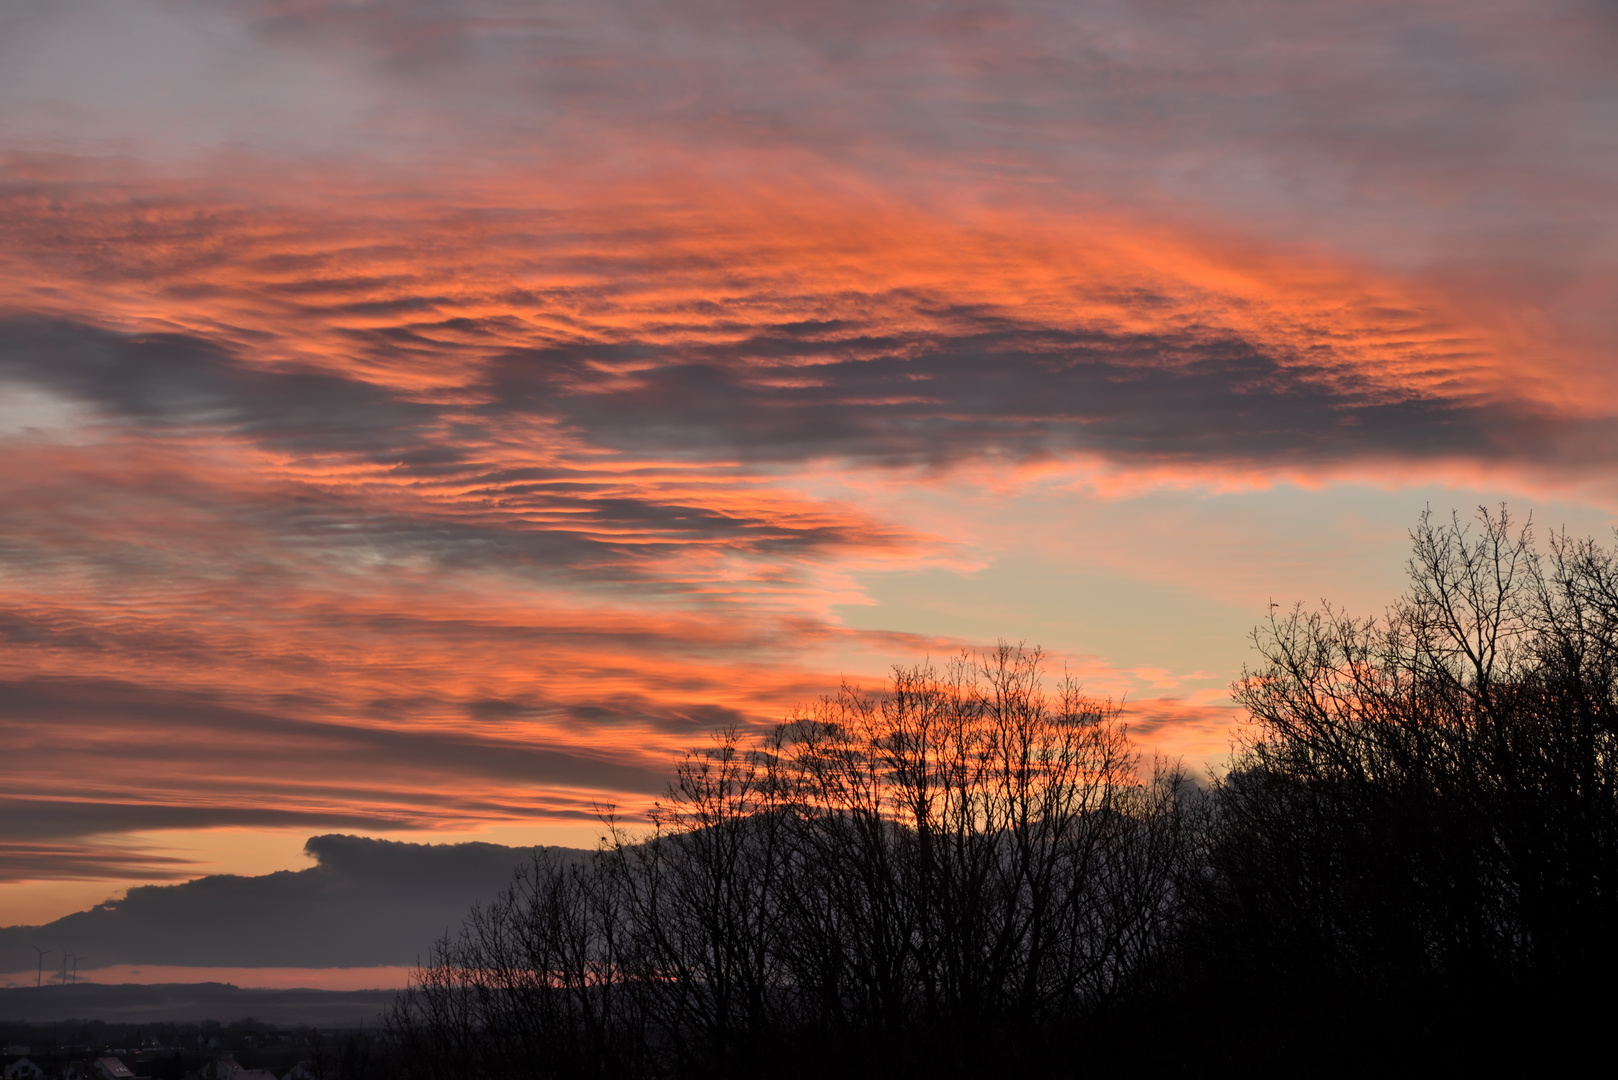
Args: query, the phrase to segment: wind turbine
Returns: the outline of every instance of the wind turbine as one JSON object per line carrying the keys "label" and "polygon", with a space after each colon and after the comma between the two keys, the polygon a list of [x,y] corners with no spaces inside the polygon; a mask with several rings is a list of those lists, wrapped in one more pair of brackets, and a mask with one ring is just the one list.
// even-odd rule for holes
{"label": "wind turbine", "polygon": [[73,964],[72,981],[73,985],[76,985],[76,974],[77,964],[84,959],[81,955],[75,953],[73,956]]}
{"label": "wind turbine", "polygon": [[51,952],[57,951],[54,948],[41,950],[37,945],[30,945],[38,954],[38,969],[36,973],[36,988],[39,988],[42,983],[42,970],[43,956]]}

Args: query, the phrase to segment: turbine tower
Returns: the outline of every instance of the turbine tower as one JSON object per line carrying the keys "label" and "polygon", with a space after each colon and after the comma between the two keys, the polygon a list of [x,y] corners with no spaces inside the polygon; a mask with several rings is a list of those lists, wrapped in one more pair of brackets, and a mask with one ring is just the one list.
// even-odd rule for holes
{"label": "turbine tower", "polygon": [[54,949],[41,949],[36,945],[31,945],[35,950],[38,955],[38,969],[36,973],[36,988],[40,987],[42,983],[42,972],[43,956],[51,952],[57,951]]}

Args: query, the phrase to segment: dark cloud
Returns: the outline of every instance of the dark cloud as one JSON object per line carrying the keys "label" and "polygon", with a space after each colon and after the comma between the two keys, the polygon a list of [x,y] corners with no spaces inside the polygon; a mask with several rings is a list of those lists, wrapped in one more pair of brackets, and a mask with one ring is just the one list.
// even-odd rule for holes
{"label": "dark cloud", "polygon": [[656,350],[644,345],[578,346],[509,354],[491,367],[486,388],[493,410],[552,408],[600,444],[634,452],[786,461],[816,458],[864,459],[885,463],[944,463],[1000,454],[1014,457],[1085,450],[1123,461],[1260,462],[1282,459],[1319,464],[1362,457],[1554,459],[1564,429],[1556,419],[1528,405],[1472,400],[1384,384],[1336,366],[1275,353],[1231,335],[1120,335],[1025,326],[987,316],[952,315],[960,330],[952,335],[870,336],[844,324],[776,327],[735,345],[683,347],[649,363]]}
{"label": "dark cloud", "polygon": [[[1339,462],[1359,457],[1460,457],[1554,462],[1571,447],[1586,453],[1593,439],[1526,405],[1447,397],[1346,373],[1330,359],[1290,356],[1218,331],[1128,335],[1020,324],[984,311],[940,311],[949,332],[880,334],[846,318],[761,327],[728,344],[580,343],[502,353],[476,377],[484,405],[461,408],[406,400],[384,387],[327,373],[257,369],[222,347],[188,335],[126,335],[58,321],[19,317],[0,323],[0,378],[26,382],[141,427],[220,434],[299,454],[355,456],[388,466],[404,482],[453,481],[462,493],[454,506],[356,503],[351,492],[326,486],[243,494],[195,489],[204,512],[278,536],[294,549],[342,551],[360,547],[457,566],[501,565],[608,578],[645,577],[643,561],[682,541],[771,555],[894,541],[870,521],[789,519],[661,497],[567,462],[521,468],[487,461],[488,426],[513,418],[547,421],[581,433],[597,448],[658,457],[779,462],[821,459],[935,465],[998,455],[1017,457],[1078,451],[1124,460]],[[27,527],[12,528],[13,564],[62,558],[57,539],[30,555]]]}
{"label": "dark cloud", "polygon": [[[481,421],[446,406],[410,401],[383,387],[330,373],[254,369],[233,351],[188,334],[129,335],[60,320],[0,319],[0,382],[30,385],[93,409],[104,420],[196,438],[203,446],[221,438],[246,440],[270,450],[315,458],[355,459],[386,467],[392,485],[453,483],[462,495],[451,503],[407,499],[379,503],[362,492],[320,482],[221,490],[201,478],[180,483],[166,474],[147,479],[131,476],[116,457],[104,460],[100,475],[82,471],[71,478],[86,506],[121,502],[137,495],[182,505],[194,531],[206,535],[212,520],[225,537],[246,527],[285,550],[337,556],[360,549],[403,560],[427,558],[451,567],[499,565],[536,572],[622,580],[656,576],[643,560],[665,553],[670,542],[690,542],[761,554],[894,542],[902,534],[858,518],[803,522],[658,498],[657,490],[636,490],[634,475],[596,473],[576,463],[518,467],[488,461],[490,435]],[[57,563],[77,550],[120,574],[190,557],[171,533],[146,546],[130,531],[117,539],[40,526],[27,503],[15,497],[0,513],[11,525],[0,547],[8,563],[21,567]],[[551,403],[530,401],[518,407],[525,416],[551,418]]]}
{"label": "dark cloud", "polygon": [[404,401],[369,383],[318,372],[259,370],[242,363],[228,351],[197,337],[181,334],[119,334],[83,325],[39,318],[16,317],[0,321],[0,377],[30,383],[119,417],[158,428],[203,428],[238,434],[273,448],[293,452],[356,452],[383,458],[400,449],[419,449],[428,439],[427,427],[437,416],[431,407]]}
{"label": "dark cloud", "polygon": [[[594,469],[580,456],[528,466],[493,460],[500,426],[515,420],[582,434],[592,449],[700,464],[833,461],[925,465],[1082,452],[1126,462],[1333,464],[1361,458],[1462,458],[1584,466],[1607,458],[1609,421],[1567,423],[1525,402],[1490,401],[1388,382],[1338,363],[1324,343],[1302,357],[1212,329],[1126,334],[1025,324],[982,310],[945,309],[936,332],[878,333],[854,319],[828,319],[757,327],[725,343],[583,342],[501,352],[469,375],[481,404],[446,405],[407,400],[388,388],[328,373],[255,369],[232,351],[188,335],[130,335],[36,317],[0,321],[0,379],[31,384],[138,427],[248,440],[275,451],[384,464],[395,490],[452,483],[454,500],[378,500],[340,485],[315,483],[237,491],[156,479],[150,497],[185,504],[196,521],[216,520],[222,538],[245,527],[285,551],[322,559],[381,554],[392,560],[428,559],[448,568],[498,565],[525,573],[656,584],[670,545],[693,544],[769,557],[906,543],[904,531],[856,515],[755,513],[733,500],[710,506],[689,490],[667,494],[652,479]],[[193,553],[172,537],[107,539],[38,524],[24,500],[12,499],[4,555],[12,566],[51,565],[74,557],[107,564],[109,574],[174,573]],[[109,502],[135,494],[142,481],[108,470]],[[96,476],[72,477],[92,506]]]}
{"label": "dark cloud", "polygon": [[462,921],[472,904],[491,900],[510,883],[515,868],[532,855],[530,850],[480,843],[441,845],[403,843],[343,835],[312,836],[304,850],[318,861],[312,868],[251,877],[215,875],[176,885],[135,887],[124,897],[39,927],[0,928],[0,955],[11,972],[34,967],[33,943],[93,957],[96,965],[136,964],[210,966],[332,967],[411,964],[424,957],[435,939]]}

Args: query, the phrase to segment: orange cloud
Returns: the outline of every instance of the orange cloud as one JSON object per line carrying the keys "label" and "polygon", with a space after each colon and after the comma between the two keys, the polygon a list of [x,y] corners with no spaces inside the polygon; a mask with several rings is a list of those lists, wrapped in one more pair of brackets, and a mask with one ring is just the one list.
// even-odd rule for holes
{"label": "orange cloud", "polygon": [[[845,631],[833,608],[860,599],[860,571],[963,559],[952,536],[894,519],[877,484],[827,484],[843,468],[922,479],[1098,463],[1126,474],[1331,470],[1356,461],[1429,456],[1556,459],[1563,394],[1540,389],[1439,295],[1320,257],[1287,256],[1094,212],[1056,213],[915,201],[814,179],[710,187],[699,174],[595,191],[506,179],[444,193],[349,189],[341,178],[285,196],[260,177],[234,188],[73,174],[71,163],[16,163],[0,207],[0,307],[11,312],[0,376],[32,394],[4,424],[4,679],[17,706],[2,723],[19,768],[0,810],[37,844],[138,828],[317,823],[369,828],[465,828],[535,816],[577,820],[603,801],[643,801],[660,787],[671,753],[719,726],[763,724],[850,674],[875,681],[887,660],[952,651],[960,642]],[[1150,745],[1194,759],[1222,750],[1230,712],[1216,701],[1151,699],[1130,706]],[[1100,689],[1134,684],[1099,664]]]}

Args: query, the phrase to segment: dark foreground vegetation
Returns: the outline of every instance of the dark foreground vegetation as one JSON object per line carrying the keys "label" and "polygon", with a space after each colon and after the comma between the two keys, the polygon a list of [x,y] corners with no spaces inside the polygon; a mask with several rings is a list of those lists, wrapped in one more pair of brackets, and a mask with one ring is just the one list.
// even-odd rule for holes
{"label": "dark foreground vegetation", "polygon": [[687,757],[648,837],[617,831],[587,860],[536,857],[505,894],[440,943],[389,1020],[410,1077],[1081,1074],[1115,1066],[1301,1073],[1532,1064],[1599,1039],[1611,1014],[1618,914],[1617,698],[1618,566],[1613,550],[1556,536],[1542,552],[1502,514],[1416,529],[1409,592],[1380,619],[1356,619],[1330,609],[1277,615],[1254,635],[1260,660],[1234,687],[1251,718],[1224,776],[1198,784],[1166,764],[1142,771],[1117,710],[1066,685],[1043,689],[1038,654],[1004,646],[984,657],[898,672],[880,697],[846,688],[753,744],[731,734]]}

